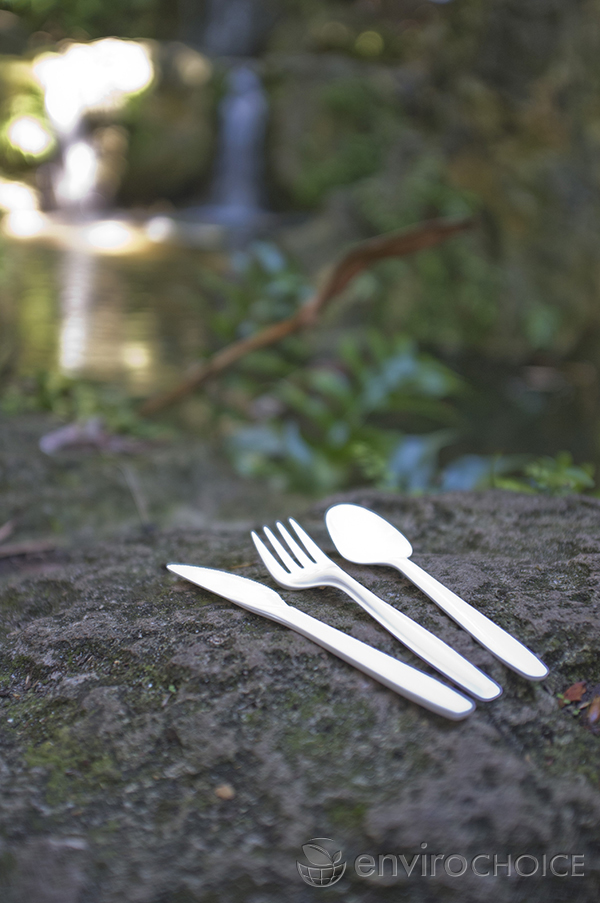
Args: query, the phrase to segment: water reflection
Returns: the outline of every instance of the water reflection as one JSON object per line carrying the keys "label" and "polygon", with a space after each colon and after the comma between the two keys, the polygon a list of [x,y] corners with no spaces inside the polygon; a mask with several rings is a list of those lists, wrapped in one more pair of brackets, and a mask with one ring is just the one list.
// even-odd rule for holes
{"label": "water reflection", "polygon": [[[228,75],[226,94],[221,104],[219,145],[209,203],[174,215],[110,210],[119,174],[107,183],[103,171],[107,166],[99,136],[98,120],[106,124],[131,96],[148,88],[155,77],[152,55],[145,42],[107,38],[93,42],[64,44],[56,52],[42,53],[33,60],[31,68],[44,93],[46,120],[20,116],[10,126],[9,139],[25,153],[44,157],[37,173],[40,193],[23,183],[0,181],[0,207],[6,211],[1,228],[12,243],[12,290],[24,348],[45,348],[34,356],[37,368],[122,382],[132,391],[147,392],[164,385],[206,350],[205,312],[198,288],[198,269],[206,264],[207,255],[186,252],[184,247],[223,248],[230,231],[241,244],[271,221],[264,208],[263,156],[268,104],[260,79],[249,62],[232,65]],[[222,53],[241,52],[232,37],[248,30],[232,28],[219,4],[211,4],[207,30]],[[208,79],[211,64],[189,47],[181,58],[193,83]],[[43,321],[55,323],[52,342],[37,346],[31,335],[44,305]],[[103,129],[123,151],[126,141],[113,122]],[[254,0],[242,0],[243,9],[254,9]],[[33,240],[18,249],[15,239]]]}
{"label": "water reflection", "polygon": [[59,341],[59,368],[63,373],[74,374],[81,372],[85,367],[88,348],[90,328],[90,305],[92,293],[95,259],[90,255],[73,249],[65,252],[60,266],[62,287],[60,336]]}
{"label": "water reflection", "polygon": [[8,139],[12,145],[27,154],[35,157],[44,155],[51,147],[53,143],[53,138],[37,119],[31,116],[22,116],[13,120],[9,126],[7,132]]}
{"label": "water reflection", "polygon": [[36,192],[26,183],[10,180],[0,179],[0,211],[7,211],[2,220],[2,230],[5,234],[18,238],[28,239],[37,236],[45,227],[45,218],[38,208],[38,197]]}
{"label": "water reflection", "polygon": [[8,290],[0,299],[1,314],[14,320],[22,351],[16,366],[22,375],[39,369],[118,383],[131,392],[144,394],[161,388],[179,377],[184,369],[209,350],[209,334],[205,299],[198,284],[204,268],[221,268],[223,261],[220,257],[163,248],[151,255],[98,255],[80,246],[63,250],[17,243],[10,248],[11,265],[7,274]]}

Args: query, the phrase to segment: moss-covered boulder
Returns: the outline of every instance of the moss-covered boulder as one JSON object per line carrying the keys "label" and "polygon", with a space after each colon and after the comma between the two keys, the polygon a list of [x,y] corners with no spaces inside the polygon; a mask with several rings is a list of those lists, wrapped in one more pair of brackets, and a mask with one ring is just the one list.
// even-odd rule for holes
{"label": "moss-covered boulder", "polygon": [[123,120],[128,136],[127,165],[122,177],[119,199],[125,204],[147,205],[162,199],[177,201],[185,200],[204,185],[210,173],[214,149],[216,126],[216,105],[220,90],[220,81],[208,59],[190,47],[176,41],[155,46],[157,77],[153,89],[127,106]]}

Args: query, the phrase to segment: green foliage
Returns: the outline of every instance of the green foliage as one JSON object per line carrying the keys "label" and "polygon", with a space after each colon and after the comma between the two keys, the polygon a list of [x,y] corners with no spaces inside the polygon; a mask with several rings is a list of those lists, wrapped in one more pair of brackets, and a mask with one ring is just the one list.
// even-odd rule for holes
{"label": "green foliage", "polygon": [[33,76],[30,64],[24,60],[7,57],[0,59],[0,164],[4,172],[17,175],[46,159],[56,148],[51,144],[44,155],[36,156],[28,154],[12,144],[8,136],[8,130],[12,122],[18,118],[28,116],[38,120],[43,127],[52,135],[52,129],[48,123],[44,105],[43,91]]}
{"label": "green foliage", "polygon": [[[453,184],[448,175],[447,164],[441,154],[427,147],[422,136],[411,132],[406,135],[399,152],[401,165],[401,173],[383,172],[357,186],[356,195],[361,212],[375,231],[382,232],[400,228],[413,224],[434,214],[444,216],[464,216],[476,212],[482,204],[474,193],[459,188]],[[398,167],[398,160],[393,161]]]}
{"label": "green foliage", "polygon": [[498,488],[531,493],[539,493],[556,496],[578,493],[595,488],[594,474],[595,470],[594,465],[589,463],[574,465],[572,455],[568,452],[561,452],[555,457],[545,456],[530,462],[524,466],[521,476],[510,478],[495,478],[491,484]]}
{"label": "green foliage", "polygon": [[228,443],[239,472],[250,475],[267,477],[278,484],[311,491],[329,490],[354,483],[374,482],[381,486],[419,491],[427,487],[435,472],[438,452],[454,439],[458,415],[448,400],[460,392],[462,383],[448,368],[417,350],[413,343],[403,335],[386,339],[372,330],[362,341],[345,337],[338,350],[338,359],[323,363],[313,363],[272,387],[272,406],[278,413],[260,423],[238,429]]}
{"label": "green foliage", "polygon": [[[377,270],[381,293],[385,300],[379,315],[388,322],[400,321],[403,328],[422,342],[435,347],[458,349],[484,344],[497,328],[500,317],[499,299],[501,275],[484,246],[481,231],[466,235],[401,261],[389,261]],[[480,205],[472,193],[459,189],[450,182],[442,156],[425,148],[415,137],[415,147],[407,151],[402,163],[402,178],[390,171],[380,172],[352,189],[361,214],[375,232],[384,232],[405,227],[434,216],[462,216],[476,214]]]}
{"label": "green foliage", "polygon": [[[347,328],[334,351],[319,348],[318,336],[292,336],[276,346],[253,353],[210,389],[214,419],[226,434],[228,451],[239,473],[268,479],[271,483],[311,492],[329,490],[358,482],[421,491],[429,487],[437,473],[439,452],[455,439],[460,418],[451,401],[464,390],[460,378],[437,360],[419,351],[414,342],[401,333],[386,337],[376,328],[358,337]],[[250,335],[266,325],[292,315],[311,291],[305,277],[271,244],[257,241],[246,252],[234,255],[233,264],[238,278],[232,281],[207,272],[202,276],[202,288],[213,296],[215,308],[209,325],[222,344]]]}
{"label": "green foliage", "polygon": [[332,188],[353,183],[376,172],[381,165],[383,152],[389,141],[390,129],[398,114],[392,114],[389,99],[366,80],[354,77],[337,78],[321,89],[312,112],[313,119],[300,147],[300,172],[293,187],[294,201],[302,205],[313,206]]}
{"label": "green foliage", "polygon": [[216,311],[211,318],[211,328],[222,341],[231,341],[251,334],[259,328],[292,315],[298,307],[311,293],[311,287],[306,278],[297,267],[293,266],[274,244],[264,241],[258,241],[253,243],[247,251],[239,252],[232,257],[233,280],[220,277],[208,271],[202,273],[202,286],[216,296]]}
{"label": "green foliage", "polygon": [[[472,392],[452,370],[418,349],[416,342],[398,331],[386,336],[377,327],[358,334],[347,328],[333,351],[315,347],[307,336],[294,337],[273,348],[254,353],[224,379],[213,397],[215,417],[226,431],[228,451],[236,468],[241,474],[267,479],[272,485],[310,492],[322,492],[361,483],[410,492],[466,490],[492,487],[554,493],[582,491],[593,487],[591,465],[574,466],[568,456],[532,461],[525,455],[452,454],[465,428],[460,410],[463,397]],[[310,291],[304,278],[273,245],[260,241],[234,259],[238,279],[233,283],[211,276],[210,288],[221,299],[211,325],[223,342],[251,334],[264,325],[291,315]],[[370,277],[369,293],[378,292],[377,276]]]}
{"label": "green foliage", "polygon": [[7,415],[37,411],[52,413],[66,422],[83,422],[93,417],[101,417],[109,432],[123,433],[144,438],[151,438],[165,434],[165,427],[144,419],[136,413],[136,401],[115,387],[40,369],[32,378],[11,382],[0,397],[0,410]]}
{"label": "green foliage", "polygon": [[6,0],[3,5],[21,17],[32,32],[51,27],[53,33],[63,36],[71,35],[75,31],[80,35],[82,30],[92,37],[97,37],[116,34],[120,36],[138,37],[155,35],[160,5],[154,0]]}

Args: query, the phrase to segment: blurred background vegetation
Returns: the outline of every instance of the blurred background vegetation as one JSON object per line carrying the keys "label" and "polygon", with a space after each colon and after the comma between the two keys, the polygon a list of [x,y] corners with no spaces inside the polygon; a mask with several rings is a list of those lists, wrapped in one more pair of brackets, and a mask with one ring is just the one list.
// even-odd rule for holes
{"label": "blurred background vegetation", "polygon": [[[118,0],[13,0],[0,4],[0,206],[4,212],[0,270],[0,408],[7,414],[46,409],[65,422],[102,415],[109,429],[150,436],[166,429],[199,433],[226,450],[239,472],[309,493],[367,483],[411,492],[491,486],[554,493],[594,490],[594,469],[600,462],[600,254],[600,3],[595,0],[338,0]],[[138,415],[139,400],[178,381],[187,367],[234,340],[293,313],[322,277],[324,267],[353,242],[431,218],[476,215],[475,228],[432,250],[378,265],[355,280],[314,329],[247,357],[241,364],[150,424]],[[69,129],[51,105],[52,87],[39,62],[66,58],[74,48],[96,48],[110,35],[143,53],[149,73],[83,98]],[[243,222],[225,217],[240,171],[256,193]],[[80,148],[79,183],[64,188],[72,149]],[[233,75],[243,70],[255,80],[236,88]]]}

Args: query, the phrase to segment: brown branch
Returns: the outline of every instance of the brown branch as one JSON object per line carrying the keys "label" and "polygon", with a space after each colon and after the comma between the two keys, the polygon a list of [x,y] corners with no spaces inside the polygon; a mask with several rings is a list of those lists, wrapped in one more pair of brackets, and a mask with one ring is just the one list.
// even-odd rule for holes
{"label": "brown branch", "polygon": [[54,551],[58,548],[57,543],[51,540],[45,540],[32,540],[9,544],[4,544],[0,549],[0,559],[13,557],[35,555]]}
{"label": "brown branch", "polygon": [[179,401],[210,378],[222,372],[250,353],[276,343],[291,334],[314,324],[323,308],[359,274],[376,262],[389,257],[400,257],[433,247],[454,235],[472,227],[474,223],[472,217],[458,220],[431,220],[411,229],[380,236],[358,244],[341,258],[333,267],[322,287],[291,317],[267,327],[251,336],[230,344],[203,363],[196,365],[180,383],[172,389],[147,400],[139,411],[144,416],[153,414]]}
{"label": "brown branch", "polygon": [[7,540],[10,536],[14,530],[14,520],[9,520],[0,527],[0,545]]}

